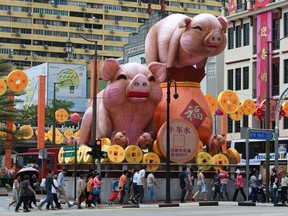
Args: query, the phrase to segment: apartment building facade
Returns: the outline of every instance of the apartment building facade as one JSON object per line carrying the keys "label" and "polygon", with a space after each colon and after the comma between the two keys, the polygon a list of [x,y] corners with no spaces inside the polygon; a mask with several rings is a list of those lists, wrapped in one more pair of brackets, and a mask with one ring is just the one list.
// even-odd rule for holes
{"label": "apartment building facade", "polygon": [[[224,66],[224,90],[229,89],[234,91],[239,97],[241,103],[246,99],[253,99],[258,107],[265,98],[266,92],[268,88],[267,81],[267,74],[270,73],[270,99],[277,102],[280,96],[288,87],[288,37],[288,9],[287,0],[279,0],[277,1],[268,1],[267,5],[259,7],[256,6],[257,0],[253,5],[251,1],[243,2],[245,7],[241,11],[227,17],[229,24],[227,32],[228,43],[225,51]],[[265,120],[260,120],[252,115],[248,116],[244,115],[242,121],[234,121],[227,115],[227,140],[235,140],[241,138],[240,131],[242,127],[265,129]],[[288,133],[288,117],[283,117],[279,122],[280,137],[287,137]],[[275,120],[271,114],[271,121],[270,128],[275,129]],[[271,106],[271,112],[275,112],[275,107]],[[268,47],[271,47],[270,53]]]}
{"label": "apartment building facade", "polygon": [[[89,40],[97,41],[98,58],[101,62],[106,58],[118,58],[123,56],[123,46],[128,43],[129,34],[138,32],[139,27],[149,19],[151,14],[163,11],[169,14],[174,13],[182,13],[190,16],[194,16],[200,13],[210,13],[216,15],[220,15],[220,11],[223,6],[222,0],[197,0],[193,1],[189,0],[174,1],[170,0],[166,1],[158,0],[147,1],[133,0],[101,0],[97,1],[89,0],[55,0],[51,1],[45,0],[12,0],[8,1],[1,1],[0,6],[0,54],[1,58],[6,59],[15,65],[18,69],[26,69],[47,62],[61,63],[84,64],[92,60],[95,53],[95,43],[88,42],[79,36],[79,34]],[[64,47],[69,39],[73,44],[72,53]]]}

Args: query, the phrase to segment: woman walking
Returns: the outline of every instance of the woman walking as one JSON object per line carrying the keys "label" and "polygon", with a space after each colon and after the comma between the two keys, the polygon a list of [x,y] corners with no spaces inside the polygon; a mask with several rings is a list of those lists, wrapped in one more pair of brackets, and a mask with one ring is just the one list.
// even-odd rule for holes
{"label": "woman walking", "polygon": [[197,196],[198,196],[200,192],[203,193],[204,193],[204,200],[207,200],[207,196],[205,195],[207,195],[205,183],[205,178],[203,173],[203,169],[201,168],[199,168],[198,171],[197,176],[196,191],[193,197],[192,198],[193,201],[195,201]]}
{"label": "woman walking", "polygon": [[103,182],[103,181],[100,180],[100,174],[98,173],[96,173],[96,175],[93,180],[93,187],[92,191],[93,197],[93,204],[95,208],[97,204],[100,197],[101,190],[100,187]]}
{"label": "woman walking", "polygon": [[19,201],[20,184],[21,179],[20,175],[18,175],[14,181],[13,184],[12,196],[12,200],[9,205],[8,208],[9,209],[11,205],[15,204],[16,202],[16,205]]}
{"label": "woman walking", "polygon": [[232,201],[236,201],[237,196],[240,189],[240,191],[244,199],[245,202],[247,199],[243,189],[243,178],[241,174],[241,171],[238,169],[237,168],[236,175],[237,173],[235,185],[235,190],[234,195]]}

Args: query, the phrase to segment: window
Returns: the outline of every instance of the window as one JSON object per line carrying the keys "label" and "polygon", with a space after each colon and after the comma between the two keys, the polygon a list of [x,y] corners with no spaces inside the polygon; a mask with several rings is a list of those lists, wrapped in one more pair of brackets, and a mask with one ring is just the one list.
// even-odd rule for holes
{"label": "window", "polygon": [[245,23],[243,27],[243,45],[245,46],[249,45],[250,41],[249,32],[250,28],[249,30],[249,23]]}
{"label": "window", "polygon": [[231,118],[230,119],[229,115],[227,115],[227,133],[233,133],[233,122]]}
{"label": "window", "polygon": [[288,83],[288,59],[285,59],[284,62],[284,83]]}
{"label": "window", "polygon": [[280,21],[279,19],[275,19],[274,21],[273,19],[272,39],[273,43],[272,45],[273,49],[279,49],[280,45],[280,41],[276,41],[280,39]]}
{"label": "window", "polygon": [[287,37],[288,35],[288,13],[285,13],[284,16],[284,37]]}
{"label": "window", "polygon": [[240,127],[241,129],[240,125],[241,121],[235,121],[234,125],[235,127],[235,133],[239,133],[240,131]]}
{"label": "window", "polygon": [[228,77],[228,84],[227,89],[234,91],[233,90],[233,69],[230,69],[230,71],[229,69],[227,73]]}
{"label": "window", "polygon": [[242,40],[241,33],[241,26],[239,25],[240,26],[236,26],[236,48],[241,47],[241,38]]}
{"label": "window", "polygon": [[274,63],[272,66],[272,94],[273,96],[278,95],[279,95],[279,63]]}
{"label": "window", "polygon": [[241,90],[241,68],[236,68],[235,71],[235,90]]}
{"label": "window", "polygon": [[233,49],[234,47],[234,32],[233,27],[229,28],[228,29],[228,49]]}
{"label": "window", "polygon": [[247,115],[243,115],[242,122],[242,126],[244,127],[248,127],[249,123],[248,120],[248,116]]}
{"label": "window", "polygon": [[288,129],[288,118],[284,117],[283,120],[284,118],[283,122],[284,120],[283,125],[283,129]]}
{"label": "window", "polygon": [[243,89],[249,89],[249,67],[243,67]]}

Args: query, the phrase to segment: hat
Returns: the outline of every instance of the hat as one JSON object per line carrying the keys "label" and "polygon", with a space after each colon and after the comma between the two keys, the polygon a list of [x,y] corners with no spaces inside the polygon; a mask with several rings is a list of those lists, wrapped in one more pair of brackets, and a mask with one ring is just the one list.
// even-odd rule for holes
{"label": "hat", "polygon": [[240,174],[241,172],[238,168],[236,171],[237,174]]}

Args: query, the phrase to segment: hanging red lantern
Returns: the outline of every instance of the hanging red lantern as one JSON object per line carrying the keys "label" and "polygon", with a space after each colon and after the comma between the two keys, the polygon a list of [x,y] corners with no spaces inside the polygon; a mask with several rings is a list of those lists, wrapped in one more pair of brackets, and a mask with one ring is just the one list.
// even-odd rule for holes
{"label": "hanging red lantern", "polygon": [[78,113],[75,113],[71,114],[70,118],[72,122],[76,123],[80,122],[80,117]]}

